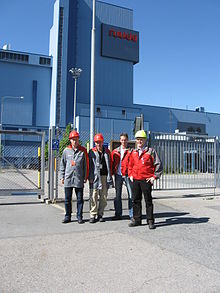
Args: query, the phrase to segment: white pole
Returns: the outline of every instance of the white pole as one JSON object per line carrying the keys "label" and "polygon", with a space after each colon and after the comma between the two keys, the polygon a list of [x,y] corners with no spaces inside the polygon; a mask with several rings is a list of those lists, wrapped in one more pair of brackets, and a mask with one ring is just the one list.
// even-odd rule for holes
{"label": "white pole", "polygon": [[95,27],[96,7],[96,2],[97,1],[93,0],[93,6],[92,25],[91,44],[91,77],[90,96],[90,148],[94,147],[93,146],[93,142],[95,123],[95,119],[94,115],[95,111],[94,112],[95,106]]}
{"label": "white pole", "polygon": [[73,129],[76,130],[76,92],[77,78],[73,79],[75,80],[74,91],[74,108],[73,123]]}
{"label": "white pole", "polygon": [[[2,124],[3,120],[3,103],[4,97],[2,97],[1,102],[1,122],[0,127],[1,125],[0,130],[3,130]],[[2,133],[0,133],[0,157],[1,159],[2,149]]]}

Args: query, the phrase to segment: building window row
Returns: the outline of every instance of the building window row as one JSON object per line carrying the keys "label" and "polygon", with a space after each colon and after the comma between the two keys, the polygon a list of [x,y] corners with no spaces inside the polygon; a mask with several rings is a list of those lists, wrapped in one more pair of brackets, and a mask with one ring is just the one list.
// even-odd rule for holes
{"label": "building window row", "polygon": [[0,60],[5,60],[16,61],[28,63],[29,59],[29,56],[28,55],[15,53],[9,52],[0,52]]}
{"label": "building window row", "polygon": [[50,65],[51,63],[51,59],[49,58],[44,57],[40,57],[39,62],[39,64],[44,65]]}

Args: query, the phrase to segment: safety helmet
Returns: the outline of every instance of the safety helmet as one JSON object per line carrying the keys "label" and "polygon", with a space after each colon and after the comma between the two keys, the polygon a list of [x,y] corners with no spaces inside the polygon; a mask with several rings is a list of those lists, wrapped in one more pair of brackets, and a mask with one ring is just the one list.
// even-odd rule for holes
{"label": "safety helmet", "polygon": [[142,138],[146,139],[147,137],[147,135],[145,131],[144,130],[140,130],[136,132],[135,137],[136,138]]}
{"label": "safety helmet", "polygon": [[69,136],[69,140],[75,138],[79,138],[79,133],[76,131],[74,130],[70,132]]}
{"label": "safety helmet", "polygon": [[104,139],[104,138],[102,134],[100,133],[99,133],[95,135],[94,138],[94,142],[102,141],[103,143]]}

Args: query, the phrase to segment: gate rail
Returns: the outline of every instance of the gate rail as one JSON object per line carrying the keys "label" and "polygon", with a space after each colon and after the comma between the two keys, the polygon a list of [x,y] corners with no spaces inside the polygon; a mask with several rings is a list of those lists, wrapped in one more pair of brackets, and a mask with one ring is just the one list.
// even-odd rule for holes
{"label": "gate rail", "polygon": [[202,189],[211,188],[215,188],[219,186],[219,142],[217,137],[211,137],[200,135],[181,134],[177,133],[173,134],[165,133],[153,133],[149,133],[149,144],[156,149],[163,163],[164,171],[160,180],[155,181],[154,189],[193,189],[197,188]]}

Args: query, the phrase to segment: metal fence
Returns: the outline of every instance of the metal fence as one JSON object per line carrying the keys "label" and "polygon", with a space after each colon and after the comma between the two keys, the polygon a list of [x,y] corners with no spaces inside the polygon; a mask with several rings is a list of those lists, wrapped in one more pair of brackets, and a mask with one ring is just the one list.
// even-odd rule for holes
{"label": "metal fence", "polygon": [[40,195],[44,194],[45,168],[45,136],[44,132],[20,131],[0,130],[0,195],[11,194],[35,194]]}
{"label": "metal fence", "polygon": [[[202,189],[219,187],[219,166],[220,168],[219,161],[220,157],[219,150],[219,142],[216,137],[200,136],[180,134],[158,133],[154,133],[148,132],[148,144],[155,148],[163,163],[164,171],[160,179],[155,182],[154,189],[160,190],[177,189]],[[59,169],[60,157],[57,151],[56,156],[55,188],[55,199],[64,198],[63,187],[59,182]],[[102,133],[109,147],[112,140],[119,140],[121,130],[119,133],[112,135],[109,133]],[[80,141],[83,146],[89,145],[89,132],[80,132]],[[57,130],[57,138],[61,139],[64,133],[64,130]]]}
{"label": "metal fence", "polygon": [[198,135],[168,134],[160,133],[151,133],[149,143],[155,148],[163,163],[164,169],[161,179],[156,182],[154,188],[157,189],[182,189],[205,188],[216,188],[219,184],[219,142],[217,138]]}

